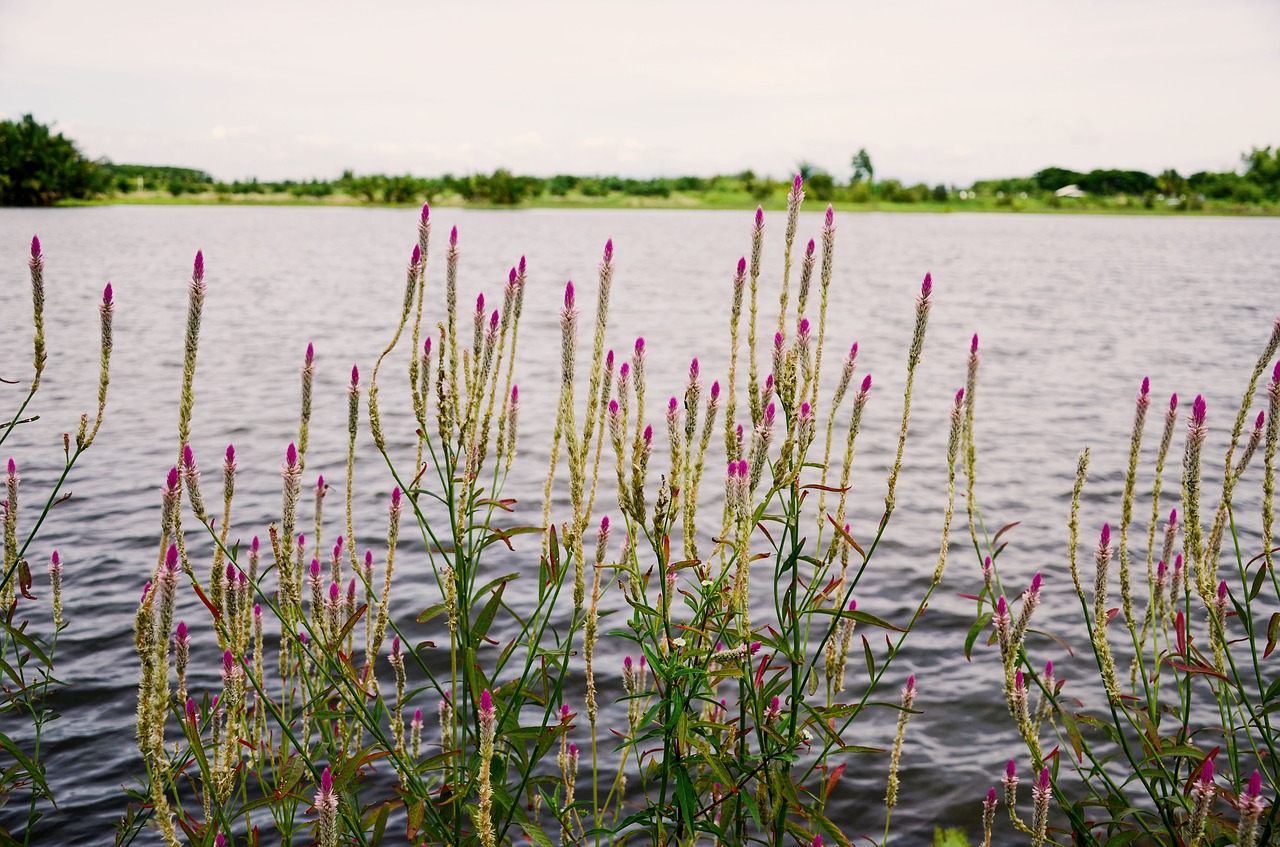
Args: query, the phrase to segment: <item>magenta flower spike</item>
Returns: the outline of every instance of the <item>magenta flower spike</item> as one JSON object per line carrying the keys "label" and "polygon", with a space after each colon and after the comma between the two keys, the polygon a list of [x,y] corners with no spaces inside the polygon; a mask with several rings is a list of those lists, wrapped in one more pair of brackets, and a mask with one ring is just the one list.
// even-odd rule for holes
{"label": "magenta flower spike", "polygon": [[758,205],[755,216],[755,227],[760,230],[764,225],[764,215],[762,205]]}
{"label": "magenta flower spike", "polygon": [[736,274],[738,278],[744,278],[746,273],[746,261],[745,257],[740,257],[737,267]]}
{"label": "magenta flower spike", "polygon": [[[337,605],[341,598],[341,589],[337,582],[332,582],[329,589],[329,597],[330,603]],[[398,637],[395,641],[398,648]]]}
{"label": "magenta flower spike", "polygon": [[930,297],[933,285],[932,280],[931,273],[927,272],[921,286],[921,299],[927,299]]}
{"label": "magenta flower spike", "polygon": [[186,703],[185,709],[188,719],[194,724],[198,721],[197,708],[194,699],[189,697]]}
{"label": "magenta flower spike", "polygon": [[1193,425],[1198,427],[1204,425],[1206,417],[1206,403],[1201,395],[1197,395],[1193,402],[1192,411],[1192,417],[1191,421]]}
{"label": "magenta flower spike", "polygon": [[111,283],[109,281],[105,286],[103,292],[103,306],[111,306],[113,302],[113,291]]}
{"label": "magenta flower spike", "polygon": [[646,447],[652,444],[653,434],[653,430],[652,425],[647,425],[643,433],[643,440],[646,446]]}
{"label": "magenta flower spike", "polygon": [[1260,797],[1261,789],[1261,775],[1259,770],[1255,769],[1250,778],[1247,790],[1247,795],[1251,798],[1255,799]]}
{"label": "magenta flower spike", "polygon": [[792,190],[797,192],[803,188],[803,178],[801,174],[797,173],[793,179],[793,183]]}
{"label": "magenta flower spike", "polygon": [[358,366],[353,364],[351,375],[350,385],[351,389],[355,389],[359,383],[359,373]]}
{"label": "magenta flower spike", "polygon": [[321,790],[326,793],[332,793],[334,789],[333,780],[330,768],[326,767],[323,772],[321,778]]}
{"label": "magenta flower spike", "polygon": [[1007,604],[1004,596],[998,597],[997,606],[997,615],[1002,616],[1007,615]]}
{"label": "magenta flower spike", "polygon": [[1144,377],[1141,386],[1140,392],[1140,396],[1145,397],[1149,395],[1150,389],[1150,382],[1148,377]]}
{"label": "magenta flower spike", "polygon": [[1040,591],[1042,578],[1041,575],[1038,571],[1033,577],[1030,585],[1029,592],[1037,595]]}
{"label": "magenta flower spike", "polygon": [[225,847],[226,843],[226,837],[223,833],[218,833],[215,838],[215,847]]}
{"label": "magenta flower spike", "polygon": [[452,248],[456,247],[458,239],[457,227],[455,225],[451,230],[449,241],[449,246]]}
{"label": "magenta flower spike", "polygon": [[397,512],[401,507],[401,490],[398,486],[394,486],[390,498],[390,509]]}
{"label": "magenta flower spike", "polygon": [[310,577],[313,579],[318,579],[320,574],[321,566],[318,558],[313,558],[310,563],[309,570]]}
{"label": "magenta flower spike", "polygon": [[564,311],[571,312],[575,311],[575,292],[573,283],[570,279],[566,285],[564,297]]}
{"label": "magenta flower spike", "polygon": [[1104,549],[1110,546],[1111,532],[1109,523],[1104,523],[1100,535],[1099,548]]}
{"label": "magenta flower spike", "polygon": [[420,224],[425,224],[429,222],[430,216],[430,208],[428,203],[424,203],[420,215]]}
{"label": "magenta flower spike", "polygon": [[964,388],[960,388],[956,393],[954,402],[955,406],[959,407],[963,402],[965,392]]}
{"label": "magenta flower spike", "polygon": [[613,256],[614,247],[612,239],[610,237],[606,242],[603,253],[603,263],[607,265],[611,263]]}
{"label": "magenta flower spike", "polygon": [[260,622],[262,617],[262,609],[260,604],[255,604],[253,610],[253,614],[256,621]]}
{"label": "magenta flower spike", "polygon": [[1175,412],[1178,404],[1178,398],[1176,392],[1171,395],[1169,406],[1170,413]]}
{"label": "magenta flower spike", "polygon": [[7,465],[7,473],[10,478],[17,478],[16,464],[13,458],[9,458]]}
{"label": "magenta flower spike", "polygon": [[824,224],[825,228],[829,229],[833,226],[834,214],[833,206],[829,203],[825,211]]}
{"label": "magenta flower spike", "polygon": [[297,447],[291,442],[286,449],[286,467],[291,470],[296,469],[298,465]]}
{"label": "magenta flower spike", "polygon": [[313,343],[309,342],[304,356],[304,365],[310,367],[314,362],[314,348]]}
{"label": "magenta flower spike", "polygon": [[524,277],[526,273],[526,258],[523,254],[519,260],[517,268],[518,272],[518,276]]}
{"label": "magenta flower spike", "polygon": [[423,349],[423,358],[425,359],[429,358],[431,353],[432,347],[432,340],[429,336],[424,340]]}
{"label": "magenta flower spike", "polygon": [[198,250],[193,263],[193,280],[198,283],[202,282],[205,270],[204,265],[204,260],[202,251]]}
{"label": "magenta flower spike", "polygon": [[720,384],[718,381],[714,381],[710,391],[710,399],[712,403],[718,401],[720,393]]}
{"label": "magenta flower spike", "polygon": [[149,595],[150,595],[152,587],[152,583],[149,579],[145,584],[139,603],[139,605],[144,605],[147,601]]}
{"label": "magenta flower spike", "polygon": [[41,244],[37,236],[33,235],[31,242],[31,257],[35,259],[39,258],[41,254]]}
{"label": "magenta flower spike", "polygon": [[979,346],[979,337],[977,333],[972,336],[971,347],[971,353],[977,353]]}
{"label": "magenta flower spike", "polygon": [[1016,781],[1017,777],[1015,759],[1010,759],[1007,764],[1006,769],[1006,780]]}
{"label": "magenta flower spike", "polygon": [[636,358],[643,358],[645,351],[645,341],[643,337],[637,337],[635,344],[634,350]]}
{"label": "magenta flower spike", "polygon": [[421,256],[421,250],[419,245],[415,244],[412,251],[410,261],[410,266],[415,267],[420,264]]}
{"label": "magenta flower spike", "polygon": [[189,635],[187,626],[184,621],[180,621],[177,625],[176,629],[175,638],[176,642],[189,642]]}
{"label": "magenta flower spike", "polygon": [[1054,674],[1053,671],[1053,664],[1051,660],[1045,662],[1046,663],[1044,672],[1044,676],[1049,679],[1052,679]]}
{"label": "magenta flower spike", "polygon": [[806,249],[806,258],[812,257],[815,252],[815,243],[814,239],[809,239]]}
{"label": "magenta flower spike", "polygon": [[178,567],[178,550],[176,544],[171,544],[166,554],[165,566],[167,570],[176,574]]}
{"label": "magenta flower spike", "polygon": [[872,379],[870,374],[865,376],[860,389],[861,393],[865,394],[868,393],[870,388],[872,384]]}

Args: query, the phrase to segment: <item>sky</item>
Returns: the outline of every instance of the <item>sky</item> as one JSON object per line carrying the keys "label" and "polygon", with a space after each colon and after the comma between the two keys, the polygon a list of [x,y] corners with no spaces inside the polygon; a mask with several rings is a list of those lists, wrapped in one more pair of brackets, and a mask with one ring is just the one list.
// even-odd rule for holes
{"label": "sky", "polygon": [[1160,0],[817,2],[698,2],[577,0],[413,2],[176,2],[0,0],[0,118],[31,114],[71,138],[93,159],[201,168],[220,180],[335,178],[343,171],[436,175],[506,169],[531,174],[709,175],[750,169],[782,179],[805,160],[847,181],[852,154],[865,147],[880,178],[966,185],[976,179],[1030,174],[1046,166],[1194,171],[1233,169],[1250,147],[1280,144],[1280,3],[1275,0]]}

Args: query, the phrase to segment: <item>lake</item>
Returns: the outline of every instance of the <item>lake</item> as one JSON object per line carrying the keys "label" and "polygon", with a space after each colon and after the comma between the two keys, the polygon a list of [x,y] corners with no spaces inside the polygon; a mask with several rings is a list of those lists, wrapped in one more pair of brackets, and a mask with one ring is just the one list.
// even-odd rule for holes
{"label": "lake", "polygon": [[[307,471],[340,483],[345,473],[345,387],[354,362],[368,374],[398,315],[418,212],[385,208],[117,207],[0,211],[0,377],[27,380],[30,366],[30,304],[26,265],[30,237],[38,233],[45,249],[49,366],[34,408],[42,420],[19,430],[3,448],[19,462],[27,505],[47,490],[60,464],[61,437],[95,401],[98,297],[109,280],[116,294],[116,335],[107,423],[71,479],[72,500],[57,509],[30,556],[41,564],[55,546],[65,562],[66,631],[58,644],[59,720],[46,731],[46,761],[60,811],[46,819],[37,842],[105,844],[142,767],[133,737],[138,666],[130,632],[137,600],[156,558],[161,483],[175,458],[183,331],[192,256],[204,250],[207,287],[192,442],[210,487],[227,443],[238,451],[237,527],[248,540],[278,515],[280,458],[297,431],[298,371],[308,342],[316,346],[316,398]],[[895,445],[914,301],[926,270],[933,273],[935,304],[915,388],[912,427],[893,522],[858,595],[860,609],[902,623],[933,573],[945,494],[946,417],[974,332],[980,335],[977,498],[991,528],[1018,521],[1001,560],[1006,583],[1018,590],[1039,570],[1047,584],[1036,624],[1086,649],[1066,568],[1068,503],[1079,451],[1091,444],[1093,473],[1082,514],[1082,539],[1092,545],[1103,522],[1118,523],[1134,398],[1144,376],[1152,381],[1147,457],[1168,397],[1204,395],[1209,409],[1207,496],[1251,368],[1280,308],[1280,219],[1082,216],[839,214],[828,330],[828,377],[851,342],[859,342],[858,372],[876,381],[859,438],[851,516],[855,537],[873,534]],[[601,248],[612,237],[616,267],[607,343],[621,352],[645,337],[651,410],[681,390],[691,356],[699,357],[706,384],[727,372],[729,294],[736,261],[749,250],[750,213],[701,211],[488,211],[437,209],[427,275],[432,325],[438,317],[448,228],[457,225],[462,251],[459,300],[464,317],[479,291],[497,303],[510,267],[527,255],[530,278],[520,339],[521,453],[506,489],[537,520],[558,382],[558,307],[568,278],[582,286],[579,303],[589,318]],[[926,616],[891,672],[885,700],[914,671],[920,691],[908,731],[894,831],[901,843],[922,843],[936,825],[958,825],[980,835],[980,803],[1011,755],[1027,761],[1001,699],[998,651],[979,643],[969,663],[961,649],[981,577],[977,559],[958,518],[948,570]],[[835,805],[849,835],[880,835],[887,756],[853,760]],[[1030,646],[1091,709],[1099,706],[1087,650],[1074,659],[1043,638]],[[774,323],[782,261],[782,213],[767,214],[760,325]],[[369,444],[362,442],[358,509],[378,516],[392,483]],[[398,613],[407,619],[433,601],[411,547],[398,566]],[[859,721],[857,744],[888,746],[895,717],[886,712]],[[821,212],[802,214],[798,239],[818,237]],[[200,603],[187,591],[178,615],[202,622]],[[1180,460],[1165,467],[1166,498],[1177,493]],[[622,650],[602,645],[599,667],[619,667]],[[371,516],[360,545],[377,545],[380,528]],[[26,807],[12,802],[0,818],[14,825]],[[6,417],[19,388],[0,385]],[[386,400],[393,421],[404,422],[404,404]],[[1145,538],[1145,513],[1138,507],[1135,537]],[[333,493],[327,514],[338,517],[340,492]],[[1002,809],[998,832],[1013,841]],[[48,594],[40,566],[36,593]],[[1140,488],[1151,490],[1149,461]]]}

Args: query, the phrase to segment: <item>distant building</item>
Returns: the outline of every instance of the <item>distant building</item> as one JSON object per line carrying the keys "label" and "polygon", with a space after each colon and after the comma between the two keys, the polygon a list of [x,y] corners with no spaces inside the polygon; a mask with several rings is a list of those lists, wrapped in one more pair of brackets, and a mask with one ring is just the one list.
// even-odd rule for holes
{"label": "distant building", "polygon": [[1069,184],[1055,191],[1055,197],[1078,198],[1082,198],[1086,194],[1075,184]]}

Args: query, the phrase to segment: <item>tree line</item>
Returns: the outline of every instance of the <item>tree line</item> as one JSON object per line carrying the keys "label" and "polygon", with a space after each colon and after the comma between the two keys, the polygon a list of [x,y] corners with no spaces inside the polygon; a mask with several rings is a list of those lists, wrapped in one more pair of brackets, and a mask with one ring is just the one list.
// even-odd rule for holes
{"label": "tree line", "polygon": [[[747,198],[760,203],[785,196],[791,180],[776,180],[750,170],[707,177],[692,176],[643,178],[560,174],[549,177],[516,174],[504,168],[485,173],[431,177],[377,174],[358,175],[347,169],[335,180],[219,181],[200,169],[89,161],[73,142],[27,115],[16,121],[0,121],[0,206],[36,206],[145,192],[166,192],[174,196],[211,193],[218,196],[275,195],[304,199],[343,195],[365,203],[406,204],[449,198],[476,204],[512,206],[546,197],[589,203],[606,197],[668,198],[674,194]],[[1055,203],[1057,190],[1073,184],[1088,195],[1142,199],[1149,207],[1156,197],[1187,200],[1189,208],[1206,199],[1249,205],[1280,202],[1280,147],[1265,146],[1244,153],[1240,169],[1218,173],[1201,171],[1184,177],[1172,168],[1155,175],[1133,170],[1100,170],[1080,172],[1060,167],[1048,167],[1030,176],[978,181],[965,190],[953,185],[906,184],[894,178],[877,179],[871,156],[864,147],[851,158],[848,175],[835,175],[805,160],[796,164],[811,197],[821,202],[868,203],[947,203],[959,197],[1038,198]]]}

